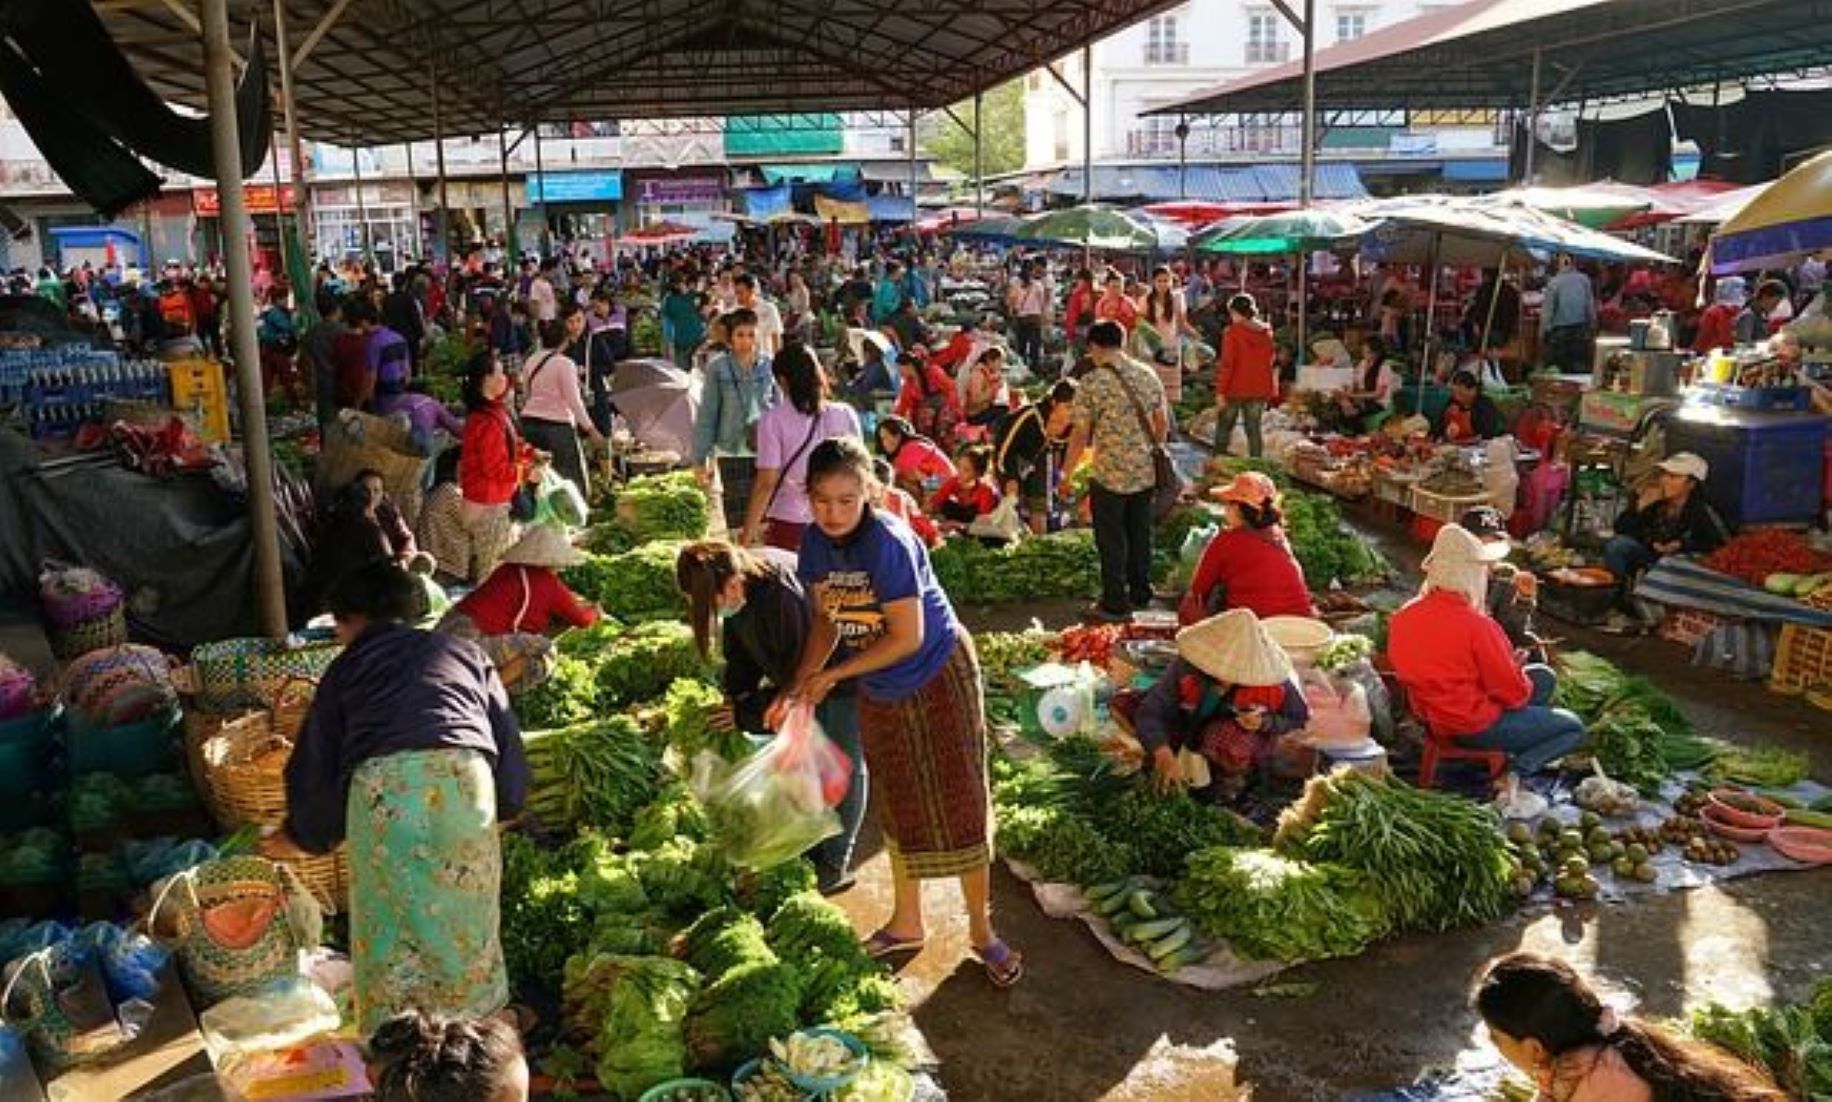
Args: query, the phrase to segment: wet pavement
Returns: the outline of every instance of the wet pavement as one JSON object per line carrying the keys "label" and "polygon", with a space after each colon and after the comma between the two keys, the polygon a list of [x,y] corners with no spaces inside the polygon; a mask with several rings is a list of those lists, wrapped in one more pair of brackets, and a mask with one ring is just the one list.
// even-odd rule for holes
{"label": "wet pavement", "polygon": [[[1113,961],[1080,923],[1046,918],[1023,883],[996,866],[993,901],[1000,932],[1026,956],[1026,977],[1013,991],[995,991],[969,953],[955,885],[928,885],[929,944],[901,969],[917,1021],[941,1064],[940,1079],[954,1100],[1332,1100],[1400,1087],[1437,1068],[1494,1062],[1467,1004],[1468,984],[1483,960],[1524,947],[1564,956],[1585,971],[1622,1006],[1658,1016],[1674,1016],[1713,1000],[1736,1006],[1803,997],[1818,977],[1832,973],[1832,937],[1824,918],[1832,893],[1832,869],[1762,876],[1620,903],[1538,908],[1486,928],[1388,941],[1355,958],[1291,968],[1260,989],[1201,993]],[[1623,639],[1554,626],[1569,647],[1592,649],[1657,682],[1688,710],[1701,732],[1738,741],[1761,741],[1813,752],[1817,780],[1832,781],[1832,714],[1717,673],[1692,670],[1681,647],[1655,638]],[[868,836],[859,885],[838,900],[867,931],[889,912],[888,862]],[[1017,609],[963,611],[977,631],[1018,628],[1035,616],[1054,628],[1073,622],[1080,605],[1063,603]],[[1391,532],[1369,530],[1403,569],[1416,567],[1417,550],[1386,542]]]}

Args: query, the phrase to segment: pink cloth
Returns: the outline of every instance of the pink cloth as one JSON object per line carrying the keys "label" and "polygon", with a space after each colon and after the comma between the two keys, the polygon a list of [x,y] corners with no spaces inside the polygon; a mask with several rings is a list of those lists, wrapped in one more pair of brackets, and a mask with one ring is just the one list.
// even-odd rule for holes
{"label": "pink cloth", "polygon": [[522,410],[522,417],[573,425],[581,430],[593,424],[583,401],[578,366],[563,353],[542,351],[528,359],[528,395]]}

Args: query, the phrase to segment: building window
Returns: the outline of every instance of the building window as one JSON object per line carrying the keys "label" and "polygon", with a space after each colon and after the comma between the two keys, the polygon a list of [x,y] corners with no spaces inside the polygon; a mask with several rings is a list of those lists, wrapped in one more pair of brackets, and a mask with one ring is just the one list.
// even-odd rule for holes
{"label": "building window", "polygon": [[1367,9],[1355,8],[1342,8],[1336,10],[1336,41],[1348,41],[1362,37],[1367,32],[1368,14]]}
{"label": "building window", "polygon": [[1248,15],[1246,50],[1245,61],[1249,64],[1279,63],[1289,60],[1289,45],[1283,41],[1279,14],[1271,9],[1250,11]]}
{"label": "building window", "polygon": [[1069,116],[1066,108],[1058,107],[1053,115],[1054,159],[1059,162],[1068,162],[1070,155],[1069,124]]}
{"label": "building window", "polygon": [[1188,43],[1179,40],[1180,15],[1174,13],[1152,18],[1148,20],[1144,63],[1148,65],[1180,65],[1188,63],[1189,51]]}
{"label": "building window", "polygon": [[1176,133],[1178,119],[1170,116],[1149,116],[1140,120],[1141,126],[1132,133],[1129,143],[1128,155],[1140,157],[1168,157],[1178,154],[1179,143]]}

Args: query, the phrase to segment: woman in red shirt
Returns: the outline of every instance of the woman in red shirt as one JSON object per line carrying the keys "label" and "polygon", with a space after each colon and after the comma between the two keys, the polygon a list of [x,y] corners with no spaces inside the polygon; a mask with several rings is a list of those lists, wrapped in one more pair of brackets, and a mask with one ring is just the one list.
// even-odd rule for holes
{"label": "woman in red shirt", "polygon": [[901,387],[892,413],[911,422],[919,432],[933,440],[945,451],[955,446],[958,427],[965,417],[955,380],[944,370],[928,362],[927,357],[912,348],[899,358]]}
{"label": "woman in red shirt", "polygon": [[1268,403],[1278,395],[1278,382],[1274,364],[1276,350],[1271,327],[1260,318],[1256,302],[1251,295],[1240,293],[1231,297],[1227,304],[1229,323],[1224,331],[1217,373],[1217,396],[1219,412],[1214,448],[1217,454],[1228,455],[1236,421],[1244,418],[1249,457],[1259,458],[1263,453],[1261,420]]}
{"label": "woman in red shirt", "polygon": [[504,401],[511,385],[494,352],[484,352],[470,360],[462,394],[469,412],[465,424],[459,468],[459,484],[462,497],[460,521],[472,544],[472,581],[487,577],[515,538],[515,525],[510,506],[521,483],[528,477],[530,451],[522,441]]}
{"label": "woman in red shirt", "polygon": [[1136,303],[1125,294],[1125,279],[1117,270],[1110,270],[1105,278],[1103,294],[1093,306],[1094,321],[1117,321],[1129,335],[1138,318],[1138,308]]}
{"label": "woman in red shirt", "polygon": [[480,586],[461,600],[439,621],[438,631],[477,642],[496,665],[506,687],[518,692],[541,682],[550,673],[552,648],[548,633],[557,623],[565,627],[589,627],[598,620],[598,609],[581,601],[560,579],[556,571],[581,563],[585,556],[570,544],[562,530],[552,525],[535,524],[503,554],[501,563]]}
{"label": "woman in red shirt", "polygon": [[1425,584],[1421,594],[1391,617],[1387,654],[1413,713],[1424,723],[1429,738],[1507,754],[1509,770],[1497,782],[1498,807],[1509,818],[1533,818],[1545,810],[1546,800],[1519,788],[1519,777],[1537,771],[1576,749],[1585,740],[1585,724],[1572,712],[1550,706],[1557,686],[1554,671],[1544,664],[1523,665],[1524,653],[1515,651],[1502,626],[1485,612],[1491,565],[1508,554],[1507,542],[1485,543],[1456,524],[1441,527],[1424,562]]}
{"label": "woman in red shirt", "polygon": [[900,416],[892,416],[881,421],[876,428],[876,437],[880,452],[892,465],[895,475],[895,484],[920,500],[926,493],[925,482],[940,483],[955,476],[957,469],[946,453],[932,440],[918,432],[912,424]]}
{"label": "woman in red shirt", "polygon": [[1097,293],[1095,289],[1093,273],[1086,268],[1078,272],[1067,299],[1064,314],[1064,325],[1066,338],[1071,346],[1077,346],[1085,336],[1086,329],[1095,320],[1094,309]]}
{"label": "woman in red shirt", "polygon": [[1213,492],[1226,509],[1226,526],[1205,548],[1189,589],[1179,605],[1179,621],[1189,626],[1231,608],[1248,608],[1262,619],[1278,615],[1312,617],[1314,609],[1302,570],[1282,529],[1282,496],[1269,476],[1256,472],[1244,472]]}
{"label": "woman in red shirt", "polygon": [[1716,284],[1713,304],[1700,315],[1696,334],[1691,346],[1694,352],[1704,353],[1716,348],[1727,350],[1734,349],[1737,343],[1735,333],[1736,320],[1745,307],[1746,282],[1742,277],[1730,276],[1720,279]]}

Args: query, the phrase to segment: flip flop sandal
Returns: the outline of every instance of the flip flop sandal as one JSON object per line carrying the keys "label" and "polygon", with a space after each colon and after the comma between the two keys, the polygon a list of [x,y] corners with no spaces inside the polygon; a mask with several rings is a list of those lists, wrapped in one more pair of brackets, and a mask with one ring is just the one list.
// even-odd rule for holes
{"label": "flip flop sandal", "polygon": [[875,960],[894,955],[919,952],[926,942],[923,938],[903,939],[892,934],[886,929],[878,929],[863,942],[863,947],[869,958]]}
{"label": "flip flop sandal", "polygon": [[1002,940],[995,940],[987,946],[975,949],[974,954],[981,962],[990,981],[995,987],[1006,989],[1015,985],[1023,976],[1023,955],[1009,948]]}

